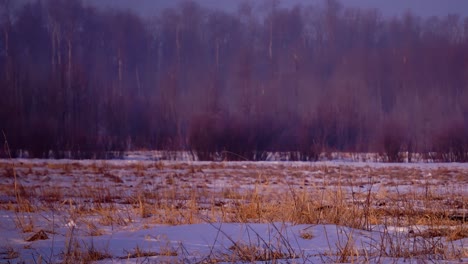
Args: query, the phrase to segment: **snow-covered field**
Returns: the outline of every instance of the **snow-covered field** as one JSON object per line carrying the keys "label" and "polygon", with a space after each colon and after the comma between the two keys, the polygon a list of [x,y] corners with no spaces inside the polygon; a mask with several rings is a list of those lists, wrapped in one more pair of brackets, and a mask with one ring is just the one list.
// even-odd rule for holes
{"label": "snow-covered field", "polygon": [[468,209],[468,164],[393,164],[353,162],[211,162],[128,160],[109,161],[39,160],[18,159],[14,160],[0,160],[0,211],[0,263],[193,263],[246,262],[317,263],[355,262],[382,263],[456,263],[468,261],[468,227],[465,220]]}

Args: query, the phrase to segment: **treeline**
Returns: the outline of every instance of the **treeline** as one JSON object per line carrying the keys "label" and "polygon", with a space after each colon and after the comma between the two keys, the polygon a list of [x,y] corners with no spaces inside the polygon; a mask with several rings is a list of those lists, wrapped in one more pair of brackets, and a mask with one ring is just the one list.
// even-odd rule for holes
{"label": "treeline", "polygon": [[17,1],[0,0],[0,127],[6,134],[13,156],[27,150],[31,157],[73,157],[78,158],[103,157],[106,153],[138,149],[193,150],[200,159],[210,160],[221,154],[227,159],[262,160],[266,151],[290,151],[296,160],[315,160],[322,151],[382,152],[389,161],[401,161],[401,152],[424,153],[433,160],[454,161],[468,161],[468,19],[456,16],[421,18],[409,13],[393,18],[383,18],[378,11],[345,8],[333,0],[324,1],[322,5],[285,8],[279,6],[277,1],[265,1],[260,10],[242,2],[235,13],[204,9],[195,2],[188,1],[173,9],[164,10],[150,18],[144,18],[125,10],[102,10],[76,0],[35,0],[19,6]]}

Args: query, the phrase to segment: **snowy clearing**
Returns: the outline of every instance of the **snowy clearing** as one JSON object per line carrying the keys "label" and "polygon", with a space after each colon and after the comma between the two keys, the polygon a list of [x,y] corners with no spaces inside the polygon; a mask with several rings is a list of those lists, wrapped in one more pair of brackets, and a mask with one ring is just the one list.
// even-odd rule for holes
{"label": "snowy clearing", "polygon": [[0,231],[4,239],[0,243],[0,262],[11,263],[175,263],[263,262],[300,263],[334,263],[339,262],[400,263],[426,262],[447,263],[468,261],[468,229],[466,223],[468,208],[468,164],[402,164],[327,162],[193,162],[125,160],[114,161],[36,160],[19,159],[15,160],[0,160]]}

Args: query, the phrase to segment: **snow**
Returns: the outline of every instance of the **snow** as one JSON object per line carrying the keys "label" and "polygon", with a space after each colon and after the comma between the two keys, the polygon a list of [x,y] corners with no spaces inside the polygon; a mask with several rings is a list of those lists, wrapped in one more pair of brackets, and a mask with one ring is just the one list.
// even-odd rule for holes
{"label": "snow", "polygon": [[[290,260],[296,263],[336,262],[340,257],[339,250],[344,248],[349,241],[357,255],[351,259],[362,261],[366,260],[372,262],[379,260],[390,263],[408,263],[408,260],[417,262],[419,255],[407,258],[390,258],[370,245],[382,239],[382,231],[366,231],[331,225],[294,225],[287,223],[277,223],[261,224],[249,223],[245,224],[229,223],[206,223],[200,224],[173,226],[158,225],[150,228],[130,230],[120,230],[96,237],[80,236],[79,240],[82,245],[110,254],[114,258],[101,260],[97,263],[139,263],[146,258],[152,261],[164,260],[198,262],[209,256],[221,258],[224,254],[229,255],[234,243],[245,243],[269,250],[280,251],[286,253],[292,253]],[[66,251],[65,246],[70,236],[62,232],[70,232],[70,229],[62,229],[50,239],[26,243],[13,232],[2,233],[6,239],[2,244],[2,248],[8,246],[21,249],[21,260],[30,263],[42,256],[49,256],[51,261],[60,261],[60,254]],[[166,249],[176,252],[179,256],[159,256],[136,258],[127,258],[137,248],[143,252],[152,252],[156,253]],[[388,229],[388,232],[408,232],[405,228]],[[467,246],[468,239],[457,241],[458,246]],[[312,237],[307,239],[301,238],[301,235],[306,230]],[[394,235],[395,240],[399,237]]]}
{"label": "snow", "polygon": [[[417,193],[439,196],[450,202],[459,198],[465,204],[456,211],[466,214],[466,198],[468,194],[468,164],[447,164],[425,163],[397,164],[336,161],[331,162],[219,162],[131,160],[96,161],[92,160],[0,160],[0,179],[0,233],[3,238],[0,242],[0,263],[39,263],[39,258],[48,264],[63,261],[68,250],[78,248],[83,252],[97,251],[106,254],[106,258],[95,263],[143,263],[176,262],[195,263],[209,260],[229,263],[233,261],[247,262],[244,247],[248,246],[259,256],[271,256],[274,252],[281,253],[281,263],[330,263],[341,262],[415,263],[428,260],[439,263],[468,262],[468,237],[449,241],[443,237],[425,238],[415,235],[428,229],[428,225],[415,223],[400,225],[405,221],[390,221],[386,224],[371,224],[367,230],[331,224],[297,224],[289,222],[276,222],[254,221],[243,223],[223,222],[221,217],[208,217],[210,198],[223,202],[221,206],[228,208],[233,200],[222,196],[208,197],[205,205],[208,209],[199,210],[197,217],[206,220],[191,224],[158,224],[151,219],[160,216],[141,217],[133,213],[136,209],[124,197],[135,197],[144,192],[155,194],[174,191],[201,189],[215,195],[231,190],[247,193],[253,191],[276,193],[286,192],[290,189],[314,192],[322,188],[342,190],[351,196],[345,198],[365,205],[367,192],[371,192],[378,198],[386,193],[392,193],[400,196]],[[37,193],[59,189],[63,191],[58,198],[44,196],[30,197],[36,209],[30,212],[18,212],[12,209],[16,201],[12,189],[14,178],[9,176],[6,169],[13,166],[20,184],[29,191]],[[86,211],[86,206],[95,203],[114,209],[113,221],[121,220],[124,224],[104,224],[98,212],[80,215],[74,211],[79,206]],[[445,259],[435,250],[428,253],[426,249],[437,246],[456,256],[451,259]],[[42,229],[49,239],[32,241],[26,241]],[[96,201],[86,196],[87,190],[102,194],[104,201]],[[421,210],[431,205],[415,199],[413,210]],[[395,202],[396,206],[406,207],[405,200]],[[20,223],[32,226],[23,233]],[[447,204],[446,211],[454,210]],[[397,250],[396,245],[407,248]],[[461,227],[466,229],[466,224],[462,222]]]}

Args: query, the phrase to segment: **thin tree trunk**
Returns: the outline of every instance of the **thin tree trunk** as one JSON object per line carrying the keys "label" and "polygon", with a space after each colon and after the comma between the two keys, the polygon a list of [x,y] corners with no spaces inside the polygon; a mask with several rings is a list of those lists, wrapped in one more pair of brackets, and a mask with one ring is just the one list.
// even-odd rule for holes
{"label": "thin tree trunk", "polygon": [[122,85],[123,77],[123,62],[122,57],[121,50],[119,47],[118,54],[118,71],[119,89],[119,94],[121,94]]}
{"label": "thin tree trunk", "polygon": [[216,38],[216,45],[215,43],[216,49],[216,72],[219,72],[219,53],[220,47],[219,40],[220,39]]}
{"label": "thin tree trunk", "polygon": [[68,48],[68,57],[67,74],[67,92],[69,93],[71,92],[72,78],[72,44],[70,39],[69,38],[67,42]]}

